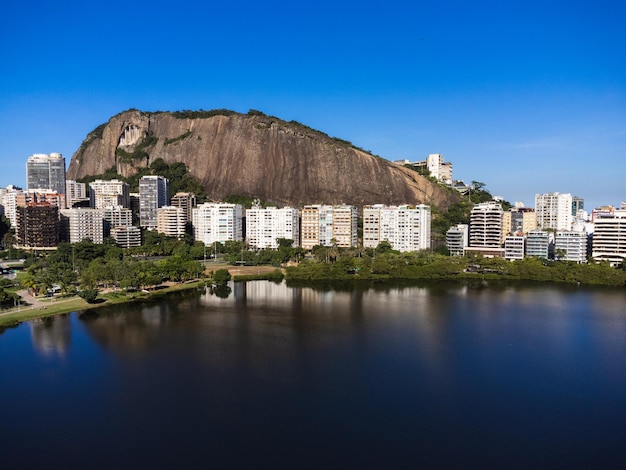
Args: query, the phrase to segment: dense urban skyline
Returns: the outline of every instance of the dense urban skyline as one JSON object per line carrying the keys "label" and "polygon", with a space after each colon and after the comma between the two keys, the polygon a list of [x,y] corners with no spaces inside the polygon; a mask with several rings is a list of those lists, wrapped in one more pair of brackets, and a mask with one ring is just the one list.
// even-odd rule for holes
{"label": "dense urban skyline", "polygon": [[0,187],[15,184],[25,187],[25,161],[31,154],[61,152],[68,162],[88,132],[115,114],[132,107],[148,111],[227,108],[244,113],[252,109],[299,122],[354,143],[392,161],[397,159],[422,160],[430,153],[440,153],[454,165],[454,179],[483,181],[492,194],[533,207],[535,194],[556,191],[584,197],[587,210],[602,204],[616,204],[625,199],[626,153],[626,63],[622,51],[626,36],[620,20],[626,15],[626,4],[611,0],[600,5],[583,2],[525,2],[523,8],[498,2],[421,4],[412,2],[317,2],[313,7],[279,1],[262,2],[240,1],[219,5],[183,1],[173,10],[170,3],[138,1],[111,9],[74,2],[33,2],[26,5],[10,4],[0,21],[3,67],[0,77],[0,155],[3,165]]}

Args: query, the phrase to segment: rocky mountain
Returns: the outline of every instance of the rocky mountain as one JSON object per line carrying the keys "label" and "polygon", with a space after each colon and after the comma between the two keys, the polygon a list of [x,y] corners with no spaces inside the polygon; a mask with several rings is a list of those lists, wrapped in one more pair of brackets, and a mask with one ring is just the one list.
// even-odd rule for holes
{"label": "rocky mountain", "polygon": [[114,167],[122,176],[128,176],[160,157],[167,163],[183,162],[195,178],[200,182],[211,199],[218,200],[233,194],[257,197],[265,201],[296,206],[315,203],[364,205],[377,203],[394,204],[410,204],[425,203],[444,209],[458,200],[458,196],[410,170],[356,148],[348,142],[337,139],[293,121],[289,123],[253,110],[246,115],[224,110],[211,111],[151,112],[128,110],[117,115],[90,133],[72,157],[68,171],[68,180],[101,174]]}

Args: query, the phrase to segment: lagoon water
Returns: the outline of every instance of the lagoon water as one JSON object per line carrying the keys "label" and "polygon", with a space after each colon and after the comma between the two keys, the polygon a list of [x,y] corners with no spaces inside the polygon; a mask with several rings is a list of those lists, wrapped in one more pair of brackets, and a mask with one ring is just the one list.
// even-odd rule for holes
{"label": "lagoon water", "polygon": [[147,467],[294,468],[626,468],[626,290],[532,284],[476,286],[461,284],[328,288],[293,287],[260,281],[232,285],[232,292],[225,298],[207,293],[189,292],[146,304],[125,305],[66,315],[45,321],[25,323],[0,335],[0,465],[5,468],[142,468]]}

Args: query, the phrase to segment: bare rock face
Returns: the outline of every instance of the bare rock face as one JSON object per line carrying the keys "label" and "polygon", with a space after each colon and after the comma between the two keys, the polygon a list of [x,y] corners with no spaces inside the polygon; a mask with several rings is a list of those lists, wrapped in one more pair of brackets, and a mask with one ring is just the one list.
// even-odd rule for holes
{"label": "bare rock face", "polygon": [[122,176],[129,176],[159,157],[169,164],[181,161],[202,185],[210,199],[219,200],[231,194],[246,195],[277,203],[299,207],[314,203],[363,205],[379,203],[390,204],[429,204],[444,210],[459,198],[414,172],[355,148],[349,143],[333,138],[295,122],[289,123],[257,112],[244,115],[228,111],[196,112],[167,112],[147,113],[132,109],[115,116],[89,134],[71,160],[68,171],[68,180],[102,173],[114,167]]}

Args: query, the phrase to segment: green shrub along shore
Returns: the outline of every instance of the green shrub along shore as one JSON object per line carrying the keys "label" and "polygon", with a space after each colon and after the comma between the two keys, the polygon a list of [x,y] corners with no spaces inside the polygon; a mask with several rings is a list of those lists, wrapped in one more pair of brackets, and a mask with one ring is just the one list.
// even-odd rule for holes
{"label": "green shrub along shore", "polygon": [[296,266],[286,268],[285,278],[289,281],[353,280],[371,280],[375,281],[394,280],[436,280],[491,279],[573,283],[596,285],[626,286],[626,271],[623,267],[615,268],[606,263],[594,263],[580,264],[564,261],[554,261],[532,258],[516,261],[510,261],[500,258],[466,257],[452,257],[431,253],[402,253],[389,251],[385,253],[360,253],[356,256],[345,257],[338,253],[327,257],[328,261],[312,260],[305,261]]}

